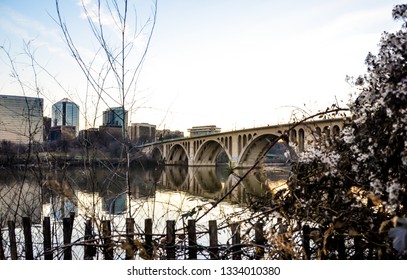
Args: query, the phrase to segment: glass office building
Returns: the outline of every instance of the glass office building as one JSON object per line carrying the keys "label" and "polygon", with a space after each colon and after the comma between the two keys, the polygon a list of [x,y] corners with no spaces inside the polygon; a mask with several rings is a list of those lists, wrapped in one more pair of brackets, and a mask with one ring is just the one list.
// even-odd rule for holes
{"label": "glass office building", "polygon": [[127,127],[127,111],[125,110],[121,107],[113,107],[103,112],[103,126],[118,126],[123,127],[123,126]]}
{"label": "glass office building", "polygon": [[10,141],[15,143],[26,144],[30,142],[43,142],[43,99],[41,98],[22,96],[0,95],[0,140]]}
{"label": "glass office building", "polygon": [[71,126],[75,127],[76,135],[78,135],[79,129],[79,106],[73,102],[66,98],[65,98],[60,101],[52,105],[52,127],[62,126]]}

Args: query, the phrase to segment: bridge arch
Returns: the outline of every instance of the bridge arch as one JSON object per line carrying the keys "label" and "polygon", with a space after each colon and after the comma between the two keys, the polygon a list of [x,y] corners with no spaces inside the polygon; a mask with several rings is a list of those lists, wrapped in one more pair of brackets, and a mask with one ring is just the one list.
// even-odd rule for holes
{"label": "bridge arch", "polygon": [[184,146],[180,144],[174,144],[170,149],[168,153],[168,157],[166,160],[166,164],[181,165],[188,165],[189,159],[187,151],[186,151]]}
{"label": "bridge arch", "polygon": [[279,137],[273,134],[264,134],[256,137],[252,139],[252,141],[246,146],[242,152],[242,153],[239,158],[240,158],[238,165],[240,167],[251,167],[260,157],[260,156],[264,154],[269,147],[272,141]]}
{"label": "bridge arch", "polygon": [[166,177],[166,182],[168,187],[174,187],[181,188],[183,189],[185,185],[188,181],[188,169],[186,166],[182,166],[175,168],[172,166],[173,167],[169,168],[168,167],[164,169]]}
{"label": "bridge arch", "polygon": [[163,160],[164,156],[163,158],[163,153],[162,148],[161,150],[159,146],[155,146],[157,147],[154,147],[152,151],[151,150],[150,158],[153,160],[158,162]]}
{"label": "bridge arch", "polygon": [[204,192],[211,193],[215,193],[222,189],[222,183],[218,176],[216,172],[216,167],[210,166],[212,167],[206,167],[200,168],[196,170],[193,175],[196,180],[197,185],[201,194],[204,190]]}
{"label": "bridge arch", "polygon": [[198,149],[195,155],[194,162],[195,165],[212,165],[210,166],[216,165],[216,161],[221,152],[225,152],[230,162],[231,156],[228,149],[224,147],[221,143],[215,140],[208,140],[203,143]]}

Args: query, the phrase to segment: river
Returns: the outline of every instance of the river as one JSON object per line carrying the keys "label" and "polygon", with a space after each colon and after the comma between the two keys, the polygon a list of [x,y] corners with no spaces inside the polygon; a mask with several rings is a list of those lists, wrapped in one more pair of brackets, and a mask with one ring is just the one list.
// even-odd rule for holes
{"label": "river", "polygon": [[[88,196],[93,197],[93,201],[98,201],[97,209],[91,210],[96,213],[111,214],[118,215],[129,210],[128,195],[125,173],[112,167],[100,167],[91,171],[75,167],[49,172],[34,170],[1,170],[0,175],[0,208],[1,220],[5,221],[15,214],[19,216],[43,217],[44,215],[51,214],[61,217],[71,211],[83,213],[89,211],[86,202]],[[271,166],[255,169],[235,188],[239,179],[248,171],[244,169],[238,169],[231,172],[227,166],[207,167],[164,166],[136,167],[129,169],[129,182],[132,199],[145,199],[154,197],[158,194],[171,193],[185,193],[196,199],[213,202],[223,197],[233,188],[232,193],[223,200],[232,205],[249,205],[255,203],[257,199],[263,198],[266,194],[284,186],[288,176],[288,169],[283,166]],[[47,209],[53,209],[54,213],[43,213]],[[65,201],[64,207],[60,204],[61,200]]]}
{"label": "river", "polygon": [[[8,220],[15,220],[18,227],[22,217],[26,216],[31,217],[34,226],[41,227],[43,217],[51,217],[55,225],[61,226],[62,218],[68,217],[70,213],[75,213],[75,229],[72,236],[78,240],[83,236],[85,219],[111,220],[115,229],[124,229],[126,217],[133,217],[138,231],[143,231],[144,219],[151,218],[153,222],[153,230],[157,233],[164,233],[166,220],[175,220],[178,228],[184,227],[188,219],[198,219],[201,225],[207,225],[210,220],[217,220],[219,228],[228,224],[235,219],[245,219],[260,209],[265,199],[270,199],[275,191],[285,188],[289,170],[284,166],[264,166],[252,171],[238,185],[239,179],[248,171],[243,169],[231,170],[226,166],[208,167],[197,167],[175,166],[135,167],[130,169],[127,178],[125,172],[112,166],[105,166],[90,170],[76,167],[70,167],[49,171],[34,169],[9,170],[5,169],[0,172],[0,216],[1,228],[5,229]],[[2,237],[7,238],[5,230]],[[127,187],[126,180],[128,180],[130,189]],[[57,238],[62,239],[60,232]],[[219,200],[223,201],[216,205]]]}

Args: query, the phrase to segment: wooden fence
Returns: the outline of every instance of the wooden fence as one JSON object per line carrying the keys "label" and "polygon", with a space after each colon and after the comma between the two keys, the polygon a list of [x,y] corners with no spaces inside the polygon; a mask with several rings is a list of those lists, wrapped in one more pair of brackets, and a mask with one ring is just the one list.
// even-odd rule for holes
{"label": "wooden fence", "polygon": [[[188,220],[186,228],[181,231],[176,230],[176,223],[173,219],[166,221],[166,234],[153,233],[153,219],[144,219],[144,233],[136,233],[134,219],[126,217],[126,226],[125,233],[116,235],[112,233],[110,220],[102,220],[100,224],[100,235],[95,235],[92,220],[86,220],[82,241],[71,241],[75,215],[70,216],[62,220],[63,244],[53,246],[51,230],[51,220],[48,216],[43,219],[42,228],[42,245],[43,251],[40,257],[34,256],[31,218],[27,217],[22,217],[22,232],[24,240],[17,242],[16,235],[16,222],[8,221],[6,230],[9,241],[3,240],[3,234],[0,234],[0,260],[9,259],[15,260],[20,259],[32,260],[37,259],[51,260],[56,258],[56,252],[63,252],[56,259],[73,260],[72,250],[74,246],[83,247],[83,259],[88,260],[94,259],[97,250],[101,250],[104,260],[115,260],[115,249],[120,247],[125,254],[125,259],[134,259],[136,255],[144,259],[152,259],[156,258],[167,259],[179,259],[179,255],[184,259],[197,259],[199,254],[204,255],[208,259],[242,259],[242,247],[254,248],[255,253],[252,257],[256,259],[264,258],[264,251],[265,239],[263,233],[263,224],[258,222],[255,226],[255,239],[253,243],[247,244],[241,244],[240,224],[230,224],[231,235],[231,244],[220,245],[218,241],[218,228],[216,219],[209,221],[208,231],[198,233],[195,220]],[[209,234],[209,245],[200,245],[197,241],[197,235]],[[7,242],[9,255],[4,254]],[[183,245],[179,243],[180,237],[184,240]],[[161,250],[161,254],[157,258],[157,250]],[[21,252],[17,253],[19,247]]]}
{"label": "wooden fence", "polygon": [[[135,221],[131,218],[126,218],[125,231],[119,234],[113,234],[111,220],[102,220],[98,225],[99,234],[95,234],[94,225],[91,220],[86,220],[83,234],[79,241],[71,241],[75,216],[73,212],[69,217],[62,219],[63,244],[56,244],[53,240],[51,228],[51,220],[48,216],[43,219],[41,237],[41,246],[42,252],[34,255],[31,219],[23,216],[20,231],[25,241],[16,241],[16,225],[14,221],[8,221],[6,229],[8,240],[3,240],[3,234],[0,234],[0,260],[9,259],[15,260],[20,259],[32,260],[37,259],[43,259],[47,260],[60,259],[68,260],[75,259],[72,253],[74,247],[83,247],[83,259],[88,260],[102,258],[106,260],[121,259],[133,259],[137,258],[150,259],[231,259],[238,260],[243,258],[248,259],[262,259],[272,248],[270,241],[265,238],[264,225],[260,222],[255,223],[251,229],[255,231],[249,241],[241,236],[241,227],[239,223],[229,224],[228,229],[231,236],[227,244],[219,244],[218,239],[219,230],[216,219],[209,221],[207,230],[198,232],[195,220],[188,220],[186,227],[181,230],[176,230],[176,223],[173,219],[166,221],[165,233],[153,233],[153,219],[144,219],[144,231],[140,233],[135,232]],[[352,239],[351,254],[347,253],[343,238],[337,239],[329,247],[326,239],[318,244],[311,240],[311,228],[305,225],[299,233],[300,242],[298,243],[300,254],[294,258],[310,259],[315,258],[328,258],[329,251],[333,251],[341,259],[364,259],[364,249],[360,246],[361,242],[359,237]],[[281,250],[278,259],[289,259],[293,257],[290,251]],[[198,244],[198,236],[208,235],[208,241],[206,245]],[[315,257],[315,249],[323,254]],[[119,248],[121,257],[116,256]]]}

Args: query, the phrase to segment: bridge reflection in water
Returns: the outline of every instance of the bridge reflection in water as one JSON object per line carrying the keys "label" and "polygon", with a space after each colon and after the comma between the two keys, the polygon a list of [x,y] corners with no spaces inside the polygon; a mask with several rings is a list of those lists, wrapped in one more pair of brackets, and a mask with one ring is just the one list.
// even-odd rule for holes
{"label": "bridge reflection in water", "polygon": [[[210,199],[219,199],[227,194],[237,183],[239,179],[246,173],[248,169],[234,169],[232,174],[226,166],[207,167],[165,166],[163,169],[159,184],[162,188],[174,190],[184,191],[194,195]],[[266,193],[272,194],[285,187],[289,174],[289,169],[285,166],[266,166],[251,171],[233,192],[225,200],[229,202],[243,204],[250,203],[252,199],[265,197]]]}
{"label": "bridge reflection in water", "polygon": [[[276,186],[284,185],[288,176],[288,169],[283,166],[268,166],[254,170],[225,200],[225,202],[212,209],[212,202],[224,196],[237,182],[244,173],[243,169],[234,170],[235,174],[231,174],[226,166],[208,167],[160,166],[152,168],[136,168],[131,170],[130,175],[131,197],[129,197],[125,182],[126,178],[121,174],[108,168],[95,169],[94,180],[90,180],[88,172],[77,168],[69,168],[53,178],[54,171],[46,176],[45,182],[36,179],[35,174],[22,171],[0,171],[0,224],[1,234],[6,233],[7,222],[13,220],[17,227],[21,227],[21,217],[29,217],[35,226],[33,230],[34,244],[41,244],[42,221],[43,217],[51,217],[54,240],[62,240],[62,219],[74,213],[75,217],[72,232],[72,240],[82,240],[85,229],[85,222],[91,218],[97,223],[104,220],[111,220],[115,234],[122,234],[126,226],[126,217],[134,218],[137,231],[141,231],[146,218],[152,218],[153,233],[165,233],[168,219],[176,221],[176,228],[183,228],[187,219],[202,217],[197,225],[201,228],[206,227],[210,220],[218,220],[218,227],[227,226],[231,220],[247,220],[257,209],[241,207],[245,204],[252,204],[256,198],[264,198]],[[218,238],[219,244],[226,244],[232,236],[226,231],[220,230]],[[73,251],[74,258],[83,259],[83,251],[81,246],[76,246]],[[200,238],[199,243],[205,246],[209,244],[208,236]],[[21,230],[17,235],[17,240],[22,240]],[[40,245],[37,249],[42,253]]]}
{"label": "bridge reflection in water", "polygon": [[[88,216],[93,213],[97,215],[123,215],[129,211],[133,214],[136,208],[129,209],[129,205],[136,201],[148,201],[166,193],[176,196],[180,194],[185,195],[192,199],[209,201],[215,201],[223,197],[235,186],[239,179],[247,170],[239,168],[231,173],[227,166],[209,167],[165,166],[157,166],[153,168],[135,168],[130,170],[130,182],[132,202],[129,201],[128,191],[123,174],[104,168],[97,169],[91,181],[86,171],[76,168],[70,168],[59,175],[52,174],[47,176],[47,182],[38,181],[34,175],[25,172],[11,171],[3,171],[0,175],[0,225],[4,226],[4,222],[16,215],[31,217],[34,223],[40,223],[43,215],[51,215],[58,219],[66,216],[72,211],[79,215]],[[223,201],[238,205],[251,204],[258,198],[268,197],[267,194],[278,188],[284,187],[289,174],[288,168],[284,166],[267,166],[253,170]],[[57,176],[50,180],[51,176]]]}

